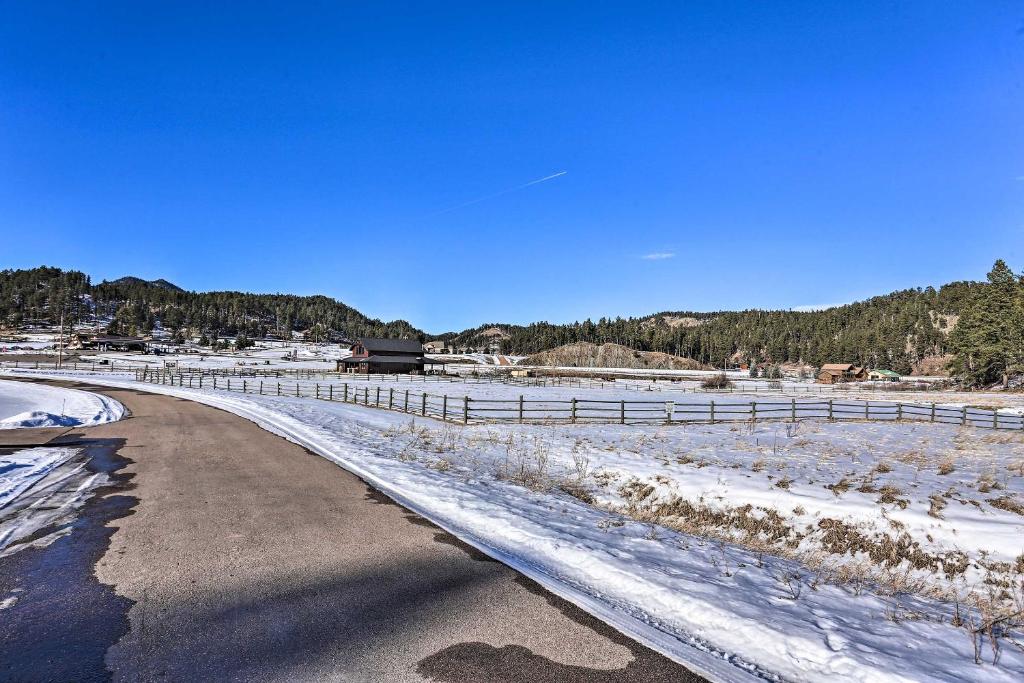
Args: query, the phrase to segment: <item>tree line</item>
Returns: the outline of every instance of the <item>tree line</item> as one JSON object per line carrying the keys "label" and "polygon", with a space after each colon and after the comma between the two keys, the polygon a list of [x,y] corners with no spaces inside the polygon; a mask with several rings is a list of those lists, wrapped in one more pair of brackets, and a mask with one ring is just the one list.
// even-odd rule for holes
{"label": "tree line", "polygon": [[379,337],[423,338],[423,332],[402,320],[387,322],[369,318],[358,311],[330,297],[236,292],[189,292],[170,286],[129,278],[93,285],[88,276],[80,272],[41,267],[27,270],[0,270],[0,319],[12,326],[41,323],[56,324],[62,311],[68,324],[87,325],[102,320],[110,333],[131,335],[151,333],[158,325],[171,334],[182,338],[201,336],[213,342],[219,337],[261,338],[272,335],[289,340],[295,331],[305,331],[315,341]]}
{"label": "tree line", "polygon": [[306,331],[312,340],[354,339],[364,336],[445,340],[456,347],[487,348],[494,339],[483,332],[499,328],[505,334],[498,343],[502,353],[527,355],[573,342],[618,343],[641,351],[658,351],[686,357],[718,367],[745,362],[766,366],[795,361],[817,366],[830,362],[845,362],[907,374],[923,359],[954,354],[951,370],[971,385],[1005,382],[1024,373],[1024,277],[1017,275],[1002,261],[997,261],[985,282],[959,281],[944,286],[909,289],[830,309],[810,312],[757,310],[706,312],[671,311],[637,318],[604,318],[566,324],[538,322],[526,326],[490,323],[465,331],[429,336],[405,321],[381,322],[329,297],[235,292],[187,292],[170,285],[129,278],[93,285],[85,273],[46,267],[0,271],[0,319],[11,325],[57,322],[62,311],[70,325],[109,319],[112,333],[147,334],[157,326],[181,338],[201,335],[210,345],[223,335],[249,340],[272,335],[287,339],[296,331]]}

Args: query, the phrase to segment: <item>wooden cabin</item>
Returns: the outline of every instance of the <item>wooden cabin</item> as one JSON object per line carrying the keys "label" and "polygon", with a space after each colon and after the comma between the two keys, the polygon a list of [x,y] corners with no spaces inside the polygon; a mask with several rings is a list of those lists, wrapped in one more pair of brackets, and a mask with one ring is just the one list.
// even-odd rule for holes
{"label": "wooden cabin", "polygon": [[397,339],[363,338],[350,346],[351,356],[347,358],[337,361],[337,370],[343,372],[369,374],[421,374],[428,370],[443,369],[445,362],[425,358],[423,345],[416,340]]}
{"label": "wooden cabin", "polygon": [[823,384],[835,384],[856,381],[864,381],[867,377],[867,371],[862,367],[856,366],[852,364],[832,363],[823,365],[820,370],[817,377],[817,382]]}

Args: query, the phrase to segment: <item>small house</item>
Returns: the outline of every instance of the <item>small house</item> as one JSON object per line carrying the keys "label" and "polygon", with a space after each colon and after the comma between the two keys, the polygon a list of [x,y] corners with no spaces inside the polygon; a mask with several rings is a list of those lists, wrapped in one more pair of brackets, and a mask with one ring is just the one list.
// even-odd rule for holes
{"label": "small house", "polygon": [[817,377],[817,382],[823,384],[835,384],[856,381],[862,381],[867,379],[867,371],[862,367],[856,366],[852,364],[832,363],[823,365],[820,370]]}
{"label": "small house", "polygon": [[449,349],[446,343],[442,340],[433,340],[435,341],[430,341],[423,344],[423,351],[427,353],[447,353]]}
{"label": "small house", "polygon": [[362,338],[350,347],[351,356],[337,361],[337,370],[343,372],[369,374],[418,374],[444,366],[445,362],[425,358],[423,345],[416,340],[396,339]]}
{"label": "small house", "polygon": [[868,372],[868,379],[874,381],[887,381],[896,382],[902,378],[898,373],[885,369],[875,369]]}

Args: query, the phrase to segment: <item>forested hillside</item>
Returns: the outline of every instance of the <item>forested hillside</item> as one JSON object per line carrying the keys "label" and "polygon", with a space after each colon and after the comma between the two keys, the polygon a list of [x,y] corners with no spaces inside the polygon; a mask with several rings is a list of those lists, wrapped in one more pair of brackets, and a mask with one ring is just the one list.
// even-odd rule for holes
{"label": "forested hillside", "polygon": [[36,321],[58,322],[62,308],[69,324],[92,322],[94,312],[102,319],[114,319],[110,330],[126,334],[147,333],[159,322],[167,332],[193,335],[262,337],[269,333],[287,338],[292,331],[309,330],[314,339],[325,340],[332,335],[351,339],[360,336],[399,337],[422,337],[422,332],[404,321],[384,322],[370,318],[338,301],[325,296],[303,296],[233,292],[187,292],[164,280],[149,282],[131,276],[93,286],[84,273],[43,267],[29,270],[0,271],[0,319],[14,325]]}
{"label": "forested hillside", "polygon": [[[503,353],[528,354],[579,342],[620,344],[641,351],[655,351],[686,357],[711,366],[754,360],[762,363],[805,362],[816,366],[826,362],[849,362],[907,373],[919,360],[957,354],[952,370],[975,385],[1004,380],[1024,372],[1024,281],[999,260],[985,282],[957,282],[940,287],[906,290],[822,311],[665,312],[640,318],[605,318],[562,325],[540,322],[525,326],[488,323],[472,330],[435,336],[454,345],[483,348],[496,341]],[[111,331],[147,334],[159,322],[166,331],[183,335],[263,337],[268,333],[288,337],[292,331],[310,331],[314,340],[368,336],[425,338],[423,332],[404,321],[381,322],[329,297],[233,292],[189,293],[164,280],[149,282],[133,277],[92,285],[87,274],[44,267],[35,269],[0,271],[0,321],[10,325],[40,322],[56,323],[63,311],[68,323],[92,323],[94,313],[102,319],[112,319]]]}
{"label": "forested hillside", "polygon": [[498,327],[507,335],[501,341],[502,352],[528,354],[575,342],[614,343],[645,351],[658,351],[691,358],[702,363],[718,366],[728,362],[758,361],[776,363],[799,361],[817,365],[827,362],[850,362],[875,367],[887,367],[907,374],[920,359],[951,353],[949,333],[964,305],[982,285],[978,283],[958,282],[935,288],[905,290],[840,307],[812,312],[750,310],[738,312],[666,312],[639,318],[605,318],[561,325],[542,322],[524,326],[490,323],[462,333],[443,335],[456,346],[484,347],[488,340],[479,333]]}

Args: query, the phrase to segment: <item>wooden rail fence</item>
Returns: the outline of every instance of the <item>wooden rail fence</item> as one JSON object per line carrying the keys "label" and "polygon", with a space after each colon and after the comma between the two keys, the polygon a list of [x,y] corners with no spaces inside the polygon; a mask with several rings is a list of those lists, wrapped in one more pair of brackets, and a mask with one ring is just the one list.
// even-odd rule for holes
{"label": "wooden rail fence", "polygon": [[390,410],[460,424],[501,423],[580,424],[585,423],[624,424],[668,424],[776,421],[794,421],[810,419],[940,423],[983,428],[1024,431],[1024,416],[993,410],[914,403],[825,399],[812,400],[711,401],[699,403],[664,401],[608,400],[574,398],[558,400],[516,398],[512,399],[484,399],[463,395],[433,394],[405,388],[359,383],[323,383],[283,382],[277,379],[225,376],[202,373],[176,373],[144,368],[135,371],[135,380],[142,382],[199,389],[213,389],[247,394],[309,398]]}

